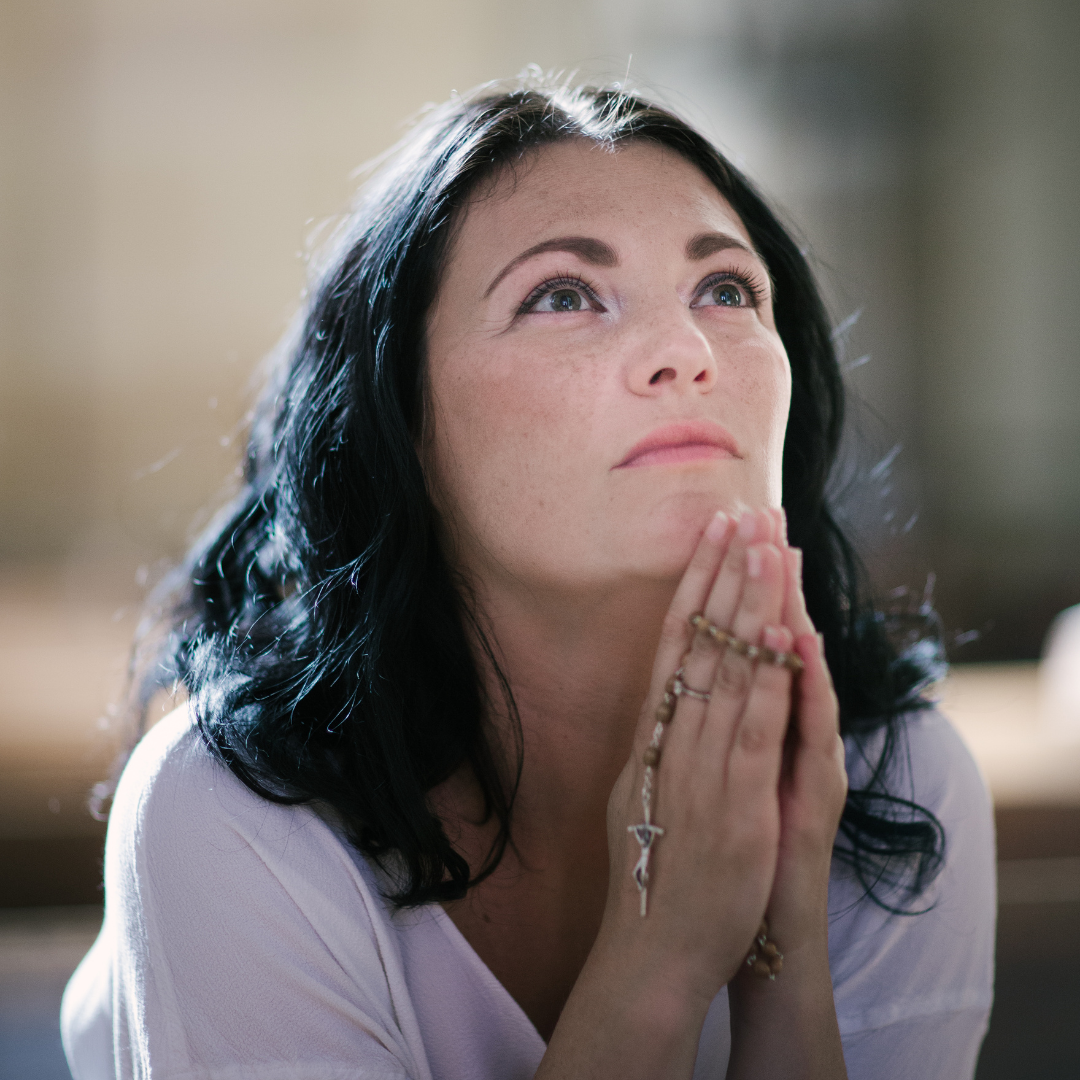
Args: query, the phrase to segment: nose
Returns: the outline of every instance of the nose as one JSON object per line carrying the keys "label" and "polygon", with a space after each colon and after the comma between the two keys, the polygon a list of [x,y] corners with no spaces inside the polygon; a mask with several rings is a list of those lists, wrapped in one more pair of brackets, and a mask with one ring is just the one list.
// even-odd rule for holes
{"label": "nose", "polygon": [[654,396],[665,392],[694,390],[704,394],[712,389],[717,380],[717,365],[711,344],[694,323],[691,313],[684,308],[665,316],[654,316],[647,327],[643,327],[632,348],[627,371],[628,387],[634,393],[643,396]]}

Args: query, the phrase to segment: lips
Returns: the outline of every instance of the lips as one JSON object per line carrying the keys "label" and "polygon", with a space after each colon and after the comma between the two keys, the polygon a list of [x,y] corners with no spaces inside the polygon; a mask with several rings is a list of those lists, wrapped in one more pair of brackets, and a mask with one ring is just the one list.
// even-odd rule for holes
{"label": "lips", "polygon": [[709,421],[697,420],[674,423],[657,429],[638,442],[615,468],[625,468],[741,457],[733,437],[722,425]]}

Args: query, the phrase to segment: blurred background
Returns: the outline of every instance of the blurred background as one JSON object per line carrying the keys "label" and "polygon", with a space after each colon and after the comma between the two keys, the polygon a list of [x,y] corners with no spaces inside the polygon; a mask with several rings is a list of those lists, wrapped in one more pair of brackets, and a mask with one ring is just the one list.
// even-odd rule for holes
{"label": "blurred background", "polygon": [[625,80],[695,120],[764,190],[807,244],[832,309],[855,402],[838,494],[843,511],[863,543],[878,594],[891,609],[917,614],[929,600],[939,610],[954,671],[938,692],[979,759],[997,803],[1000,867],[998,1000],[979,1078],[1080,1076],[1080,692],[1080,635],[1059,621],[1053,661],[1040,663],[1055,616],[1080,600],[1080,80],[1080,5],[1073,0],[550,0],[542,5],[499,0],[389,4],[352,0],[0,0],[0,1078],[67,1078],[55,1022],[60,990],[99,926],[102,828],[85,809],[90,786],[107,775],[121,736],[115,707],[141,598],[233,483],[256,368],[298,306],[310,238],[349,201],[357,167],[389,146],[423,105],[534,64],[589,79]]}

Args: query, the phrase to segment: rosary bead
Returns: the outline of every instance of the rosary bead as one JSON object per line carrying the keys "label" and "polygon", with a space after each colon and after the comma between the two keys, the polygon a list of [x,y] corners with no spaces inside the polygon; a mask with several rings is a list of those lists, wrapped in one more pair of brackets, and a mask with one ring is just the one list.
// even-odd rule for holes
{"label": "rosary bead", "polygon": [[770,974],[774,977],[782,971],[783,963],[782,957],[778,955],[772,958],[769,963]]}
{"label": "rosary bead", "polygon": [[757,976],[767,978],[772,974],[769,963],[760,958],[753,963],[753,971]]}
{"label": "rosary bead", "polygon": [[658,765],[660,758],[660,752],[658,747],[650,746],[644,751],[643,760],[646,767],[654,767]]}
{"label": "rosary bead", "polygon": [[765,956],[771,958],[775,957],[780,953],[775,943],[767,940],[762,946],[761,950]]}

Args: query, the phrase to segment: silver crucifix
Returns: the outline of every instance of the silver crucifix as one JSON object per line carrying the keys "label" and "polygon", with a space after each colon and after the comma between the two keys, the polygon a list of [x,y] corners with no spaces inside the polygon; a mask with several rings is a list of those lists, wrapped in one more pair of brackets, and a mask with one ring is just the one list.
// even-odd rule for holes
{"label": "silver crucifix", "polygon": [[665,834],[663,829],[647,821],[628,827],[628,832],[632,833],[641,847],[641,852],[638,860],[633,870],[633,877],[639,890],[641,907],[640,912],[643,918],[647,912],[647,898],[648,872],[651,849],[654,839]]}

